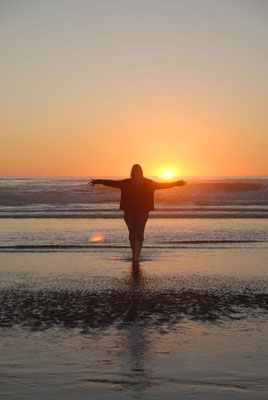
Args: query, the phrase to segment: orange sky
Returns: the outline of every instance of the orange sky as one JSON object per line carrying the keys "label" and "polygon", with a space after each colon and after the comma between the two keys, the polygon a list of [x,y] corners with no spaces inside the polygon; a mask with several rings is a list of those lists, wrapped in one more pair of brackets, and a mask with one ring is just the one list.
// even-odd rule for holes
{"label": "orange sky", "polygon": [[267,63],[266,39],[268,34],[267,21],[268,7],[265,2],[225,1],[204,0],[127,2],[119,0],[97,2],[71,1],[37,2],[25,1],[4,2],[0,7],[1,64],[0,69],[2,115],[0,121],[1,138],[0,159],[0,176],[127,176],[133,163],[140,163],[143,167],[145,175],[155,175],[166,169],[171,169],[181,176],[244,175],[268,175]]}

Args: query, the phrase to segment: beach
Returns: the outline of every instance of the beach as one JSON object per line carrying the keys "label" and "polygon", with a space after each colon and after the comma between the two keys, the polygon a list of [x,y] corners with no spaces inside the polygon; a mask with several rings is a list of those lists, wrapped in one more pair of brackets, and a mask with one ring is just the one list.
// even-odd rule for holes
{"label": "beach", "polygon": [[0,207],[0,400],[268,400],[268,166],[267,71],[268,1],[167,0],[163,1],[7,0],[0,3],[1,60],[0,69],[1,90]]}
{"label": "beach", "polygon": [[1,60],[0,69],[1,90],[0,207],[0,400],[268,400],[268,164],[267,73],[268,1],[167,0],[163,1],[59,0],[55,1],[7,0],[0,3]]}
{"label": "beach", "polygon": [[[206,398],[265,399],[268,393],[267,356],[268,263],[266,219],[151,219],[148,223],[140,267],[132,267],[124,223],[121,219],[8,219],[1,219],[1,318],[1,389],[3,398],[14,399],[45,399],[49,398],[110,399],[114,398],[161,399],[165,398],[200,399]],[[89,240],[93,232],[101,232],[106,239],[96,243]]]}

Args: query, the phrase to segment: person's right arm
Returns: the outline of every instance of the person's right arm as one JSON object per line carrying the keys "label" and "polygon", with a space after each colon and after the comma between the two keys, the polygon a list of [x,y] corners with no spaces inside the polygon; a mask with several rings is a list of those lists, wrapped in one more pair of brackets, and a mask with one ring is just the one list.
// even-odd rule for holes
{"label": "person's right arm", "polygon": [[93,187],[97,184],[102,184],[102,185],[111,187],[118,188],[120,189],[122,186],[122,180],[119,181],[107,179],[91,179],[88,184],[92,187]]}

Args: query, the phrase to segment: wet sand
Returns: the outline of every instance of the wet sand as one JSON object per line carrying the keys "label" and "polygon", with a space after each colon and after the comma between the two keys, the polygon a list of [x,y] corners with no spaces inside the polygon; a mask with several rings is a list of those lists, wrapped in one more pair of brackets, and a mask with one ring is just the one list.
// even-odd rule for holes
{"label": "wet sand", "polygon": [[0,254],[1,268],[0,298],[1,348],[1,387],[4,398],[21,399],[32,397],[36,399],[58,398],[101,399],[125,398],[146,399],[201,399],[205,398],[222,399],[266,399],[268,392],[268,341],[267,337],[268,319],[268,296],[267,249],[248,245],[244,248],[160,249],[145,248],[139,268],[133,268],[129,259],[129,249],[112,249],[94,248],[86,252],[45,252],[5,253]]}

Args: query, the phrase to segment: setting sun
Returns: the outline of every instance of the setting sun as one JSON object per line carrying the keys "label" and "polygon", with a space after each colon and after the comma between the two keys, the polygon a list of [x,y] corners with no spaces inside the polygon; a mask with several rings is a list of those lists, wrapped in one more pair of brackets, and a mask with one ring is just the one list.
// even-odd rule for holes
{"label": "setting sun", "polygon": [[171,179],[180,175],[180,174],[177,167],[170,165],[165,165],[157,169],[156,170],[156,176],[162,179],[166,179],[167,180]]}
{"label": "setting sun", "polygon": [[174,177],[174,174],[170,172],[167,171],[167,172],[162,173],[161,176],[162,178],[166,178],[166,179]]}

